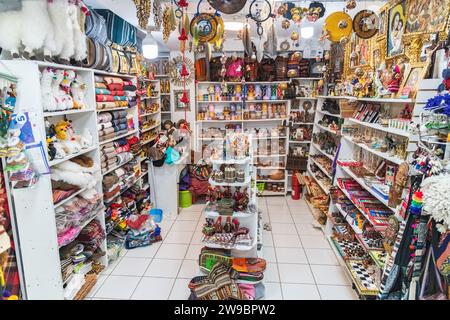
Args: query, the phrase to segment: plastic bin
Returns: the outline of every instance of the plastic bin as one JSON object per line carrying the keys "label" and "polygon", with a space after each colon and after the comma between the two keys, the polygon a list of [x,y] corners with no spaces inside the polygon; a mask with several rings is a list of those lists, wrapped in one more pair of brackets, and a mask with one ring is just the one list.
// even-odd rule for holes
{"label": "plastic bin", "polygon": [[191,206],[192,206],[192,195],[190,191],[188,190],[182,190],[184,191],[179,191],[179,206],[182,208],[187,208]]}
{"label": "plastic bin", "polygon": [[154,208],[150,210],[150,214],[155,222],[158,223],[160,223],[162,221],[163,215],[163,210],[159,209],[156,209]]}

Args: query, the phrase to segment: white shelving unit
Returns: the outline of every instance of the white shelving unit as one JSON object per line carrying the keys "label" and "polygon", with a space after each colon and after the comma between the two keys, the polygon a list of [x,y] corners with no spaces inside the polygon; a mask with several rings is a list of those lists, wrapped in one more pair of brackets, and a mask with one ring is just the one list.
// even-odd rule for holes
{"label": "white shelving unit", "polygon": [[[208,105],[214,105],[216,111],[221,111],[224,107],[232,104],[236,106],[236,109],[241,108],[237,113],[237,119],[227,120],[196,120],[197,130],[196,131],[197,136],[196,141],[197,151],[205,142],[224,140],[220,137],[216,138],[201,138],[202,129],[211,128],[219,128],[224,129],[226,125],[236,124],[245,132],[254,128],[275,128],[284,122],[289,120],[290,108],[291,101],[287,99],[261,100],[254,100],[242,98],[236,101],[209,101],[203,100],[203,95],[208,93],[208,87],[224,84],[220,82],[201,81],[196,84],[196,119],[200,108],[208,108]],[[252,104],[258,104],[256,103],[279,104],[284,103],[286,107],[286,117],[265,119],[244,119],[244,110]],[[284,148],[284,152],[279,152],[275,151],[284,164],[283,166],[256,166],[256,170],[261,172],[265,175],[271,170],[278,169],[285,170],[287,153],[289,148],[288,131],[285,127],[286,135],[281,137],[273,137],[269,138],[263,137],[252,137],[256,141],[266,140],[266,142],[276,149],[280,147]],[[271,85],[289,82],[289,80],[285,81],[263,82],[245,82],[248,85]],[[269,155],[259,155],[258,152],[257,142],[254,144],[255,158],[262,159],[269,159]],[[287,177],[285,179],[273,182],[283,183],[284,187],[284,192],[277,192],[276,195],[285,195],[287,191]],[[236,85],[243,85],[244,82],[231,82],[226,81],[225,84]],[[265,192],[261,195],[273,195],[269,192]],[[258,183],[268,179],[257,179]],[[285,178],[287,176],[285,171]]]}
{"label": "white shelving unit", "polygon": [[[252,165],[253,157],[251,153],[252,147],[252,142],[251,135],[248,135],[250,143],[250,156],[238,160],[210,159],[212,165],[214,170],[219,170],[222,165],[233,165],[245,171],[245,181],[242,183],[227,183],[225,182],[217,183],[210,179],[211,186],[224,186],[232,188],[232,190],[237,187],[242,188],[242,187],[246,188],[249,196],[249,205],[251,204],[255,206],[256,212],[252,213],[242,212],[233,212],[231,218],[239,218],[240,227],[245,227],[249,229],[249,233],[252,239],[252,244],[248,246],[236,245],[229,247],[203,242],[206,247],[221,249],[231,249],[231,256],[236,257],[258,257],[258,252],[257,243],[260,236],[258,230],[258,202],[256,198],[256,188],[252,181],[254,181],[256,176],[255,167]],[[205,218],[212,218],[216,219],[221,216],[218,212],[208,210],[208,202],[206,207],[203,211]],[[228,217],[222,215],[222,219]]]}

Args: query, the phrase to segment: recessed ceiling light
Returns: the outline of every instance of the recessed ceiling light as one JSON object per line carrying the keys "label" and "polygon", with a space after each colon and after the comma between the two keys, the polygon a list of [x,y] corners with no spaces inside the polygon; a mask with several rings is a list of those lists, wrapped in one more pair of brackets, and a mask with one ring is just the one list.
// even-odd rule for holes
{"label": "recessed ceiling light", "polygon": [[243,24],[242,22],[226,21],[224,23],[225,30],[235,31],[239,31],[240,30],[243,28]]}
{"label": "recessed ceiling light", "polygon": [[300,31],[301,35],[302,38],[307,39],[312,38],[314,34],[314,27],[302,27]]}

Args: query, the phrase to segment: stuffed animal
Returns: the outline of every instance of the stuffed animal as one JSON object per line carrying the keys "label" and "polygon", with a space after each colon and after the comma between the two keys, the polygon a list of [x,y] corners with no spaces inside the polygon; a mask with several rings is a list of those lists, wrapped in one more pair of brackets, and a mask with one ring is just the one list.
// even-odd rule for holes
{"label": "stuffed animal", "polygon": [[74,102],[71,93],[71,84],[74,80],[76,76],[75,72],[71,70],[57,70],[59,71],[63,71],[63,75],[64,75],[63,79],[60,84],[61,89],[64,91],[63,97],[63,101],[65,106],[65,110],[69,110],[74,108]]}
{"label": "stuffed animal", "polygon": [[53,94],[52,89],[52,82],[55,75],[53,69],[49,68],[47,68],[42,71],[41,78],[41,92],[43,108],[44,111],[55,111],[57,108],[57,102]]}
{"label": "stuffed animal", "polygon": [[56,138],[61,141],[64,141],[69,139],[69,130],[70,122],[66,120],[60,120],[55,126],[55,130]]}
{"label": "stuffed animal", "polygon": [[53,142],[53,146],[55,150],[55,153],[54,158],[57,159],[62,159],[66,157],[67,155],[62,144],[61,143],[56,141],[57,142]]}
{"label": "stuffed animal", "polygon": [[86,86],[85,85],[80,79],[79,75],[77,75],[70,85],[73,99],[73,108],[78,109],[83,109],[86,107],[85,102],[85,90]]}
{"label": "stuffed animal", "polygon": [[33,56],[36,50],[44,49],[44,54],[48,55],[54,49],[53,26],[47,11],[47,4],[48,0],[21,0],[22,8],[19,10],[0,12],[0,47],[9,52],[13,58],[19,58],[21,45],[25,46],[24,53],[24,57],[28,58]]}
{"label": "stuffed animal", "polygon": [[60,83],[63,81],[64,77],[64,71],[62,70],[58,70],[54,72],[54,76],[52,81],[51,88],[53,96],[56,102],[56,110],[60,111],[65,110],[66,104],[65,106],[64,96],[64,92],[60,87]]}
{"label": "stuffed animal", "polygon": [[93,138],[90,132],[87,128],[84,128],[83,134],[81,135],[75,135],[73,136],[76,142],[80,145],[82,149],[85,149],[93,145]]}
{"label": "stuffed animal", "polygon": [[[85,35],[81,28],[80,21],[82,21],[81,16],[84,12],[85,15],[87,12],[87,8],[82,1],[78,0],[74,1],[68,1],[68,15],[70,19],[72,34],[72,39],[74,47],[73,53],[68,52],[69,59],[71,57],[81,65],[81,61],[83,61],[87,56],[87,44]],[[63,48],[63,56],[65,59],[65,53]]]}

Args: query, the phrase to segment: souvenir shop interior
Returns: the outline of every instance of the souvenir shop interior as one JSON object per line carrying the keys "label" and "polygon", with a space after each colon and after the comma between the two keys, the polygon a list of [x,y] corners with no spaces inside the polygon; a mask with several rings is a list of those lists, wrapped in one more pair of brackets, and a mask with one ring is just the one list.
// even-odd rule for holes
{"label": "souvenir shop interior", "polygon": [[450,0],[326,1],[243,0],[0,0],[0,300],[448,300],[450,285],[450,45],[449,22]]}

